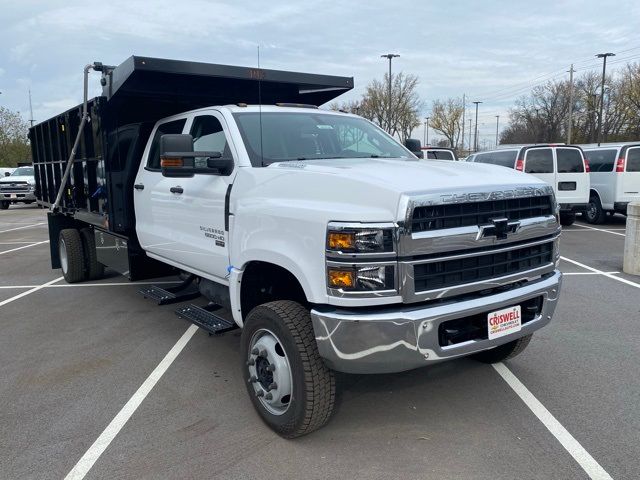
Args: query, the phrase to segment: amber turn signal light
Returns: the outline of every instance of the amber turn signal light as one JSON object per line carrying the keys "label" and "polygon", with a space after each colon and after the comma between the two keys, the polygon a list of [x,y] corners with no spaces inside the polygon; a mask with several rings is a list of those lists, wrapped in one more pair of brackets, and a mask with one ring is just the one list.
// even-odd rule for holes
{"label": "amber turn signal light", "polygon": [[349,250],[354,249],[355,245],[355,233],[333,232],[328,232],[328,248],[331,250]]}
{"label": "amber turn signal light", "polygon": [[184,162],[182,158],[162,158],[161,161],[161,167],[165,168],[176,167],[182,167],[184,166]]}
{"label": "amber turn signal light", "polygon": [[334,288],[355,288],[355,272],[352,270],[335,269],[331,268],[328,271],[328,275],[329,287]]}

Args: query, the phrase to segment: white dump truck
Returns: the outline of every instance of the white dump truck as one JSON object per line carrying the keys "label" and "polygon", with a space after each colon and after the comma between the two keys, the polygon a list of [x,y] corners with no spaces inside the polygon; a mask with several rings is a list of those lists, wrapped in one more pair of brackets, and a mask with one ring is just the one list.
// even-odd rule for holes
{"label": "white dump truck", "polygon": [[[94,62],[85,68],[85,104],[33,127],[30,132],[39,201],[48,207],[52,268],[61,268],[68,283],[98,278],[107,266],[134,280],[178,273],[183,283],[171,288],[143,287],[142,294],[160,304],[178,303],[177,314],[214,334],[242,328],[240,362],[249,395],[261,418],[280,435],[291,438],[311,432],[330,420],[335,400],[335,372],[368,374],[398,372],[470,355],[483,362],[498,362],[522,352],[535,332],[551,320],[560,292],[561,274],[558,270],[559,209],[551,187],[533,176],[497,166],[459,162],[422,160],[371,122],[359,116],[317,108],[353,87],[351,78],[135,57],[114,68]],[[93,69],[102,73],[103,95],[86,100],[88,76]]]}

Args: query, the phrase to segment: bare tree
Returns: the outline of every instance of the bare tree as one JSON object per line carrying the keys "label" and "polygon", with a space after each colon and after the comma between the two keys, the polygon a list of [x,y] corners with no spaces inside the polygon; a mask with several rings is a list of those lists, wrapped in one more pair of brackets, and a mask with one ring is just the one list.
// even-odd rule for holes
{"label": "bare tree", "polygon": [[432,104],[429,126],[444,136],[447,139],[449,148],[457,148],[462,128],[463,102],[461,98],[449,98],[445,100],[435,100]]}
{"label": "bare tree", "polygon": [[388,131],[391,135],[399,137],[401,141],[405,141],[410,135],[412,130],[421,124],[418,114],[422,107],[422,103],[416,91],[419,80],[417,76],[400,72],[392,77],[391,110],[389,110],[388,81],[388,74],[382,81],[375,79],[369,84],[359,104],[359,114],[375,123],[383,128],[390,124]]}
{"label": "bare tree", "polygon": [[28,123],[22,118],[18,112],[14,112],[4,107],[0,107],[0,166],[16,166],[17,162],[22,162],[30,160],[31,154],[28,138]]}

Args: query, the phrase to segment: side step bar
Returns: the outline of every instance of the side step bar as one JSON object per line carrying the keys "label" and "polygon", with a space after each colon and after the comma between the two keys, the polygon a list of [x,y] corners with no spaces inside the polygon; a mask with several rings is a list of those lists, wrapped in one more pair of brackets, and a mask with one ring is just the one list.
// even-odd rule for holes
{"label": "side step bar", "polygon": [[235,322],[213,313],[223,307],[210,302],[207,306],[201,307],[192,304],[178,308],[175,313],[178,317],[183,318],[202,328],[211,334],[221,334],[238,328]]}
{"label": "side step bar", "polygon": [[166,305],[191,300],[199,297],[200,293],[198,287],[192,284],[195,277],[191,275],[181,283],[175,286],[164,288],[154,285],[144,286],[139,291],[144,297],[156,301],[158,305]]}

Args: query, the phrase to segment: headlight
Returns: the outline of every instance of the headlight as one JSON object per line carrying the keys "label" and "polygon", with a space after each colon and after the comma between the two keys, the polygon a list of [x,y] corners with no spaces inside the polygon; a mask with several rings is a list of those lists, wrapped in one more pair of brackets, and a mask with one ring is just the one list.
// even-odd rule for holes
{"label": "headlight", "polygon": [[345,224],[331,223],[328,228],[327,235],[326,248],[328,252],[358,254],[394,252],[394,248],[393,227],[386,227],[371,226],[364,224],[360,225],[356,224]]}
{"label": "headlight", "polygon": [[369,264],[350,266],[339,266],[334,264],[328,267],[328,271],[327,275],[329,288],[347,291],[362,291],[395,290],[395,265],[381,265]]}

